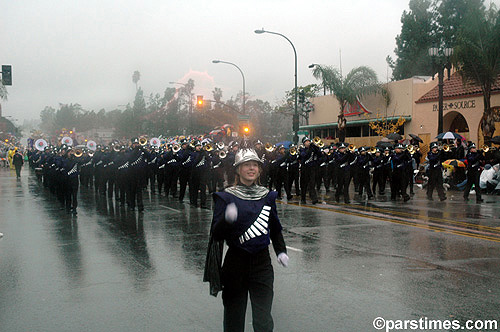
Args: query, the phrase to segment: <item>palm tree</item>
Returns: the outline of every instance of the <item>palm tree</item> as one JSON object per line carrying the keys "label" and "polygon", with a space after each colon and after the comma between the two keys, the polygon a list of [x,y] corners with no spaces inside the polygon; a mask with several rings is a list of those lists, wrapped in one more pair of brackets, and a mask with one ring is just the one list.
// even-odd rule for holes
{"label": "palm tree", "polygon": [[340,104],[340,109],[338,117],[338,121],[339,141],[344,143],[345,137],[346,120],[344,114],[344,110],[347,105],[355,103],[357,99],[364,95],[374,93],[380,91],[380,87],[377,76],[374,70],[366,66],[362,66],[352,69],[344,78],[339,70],[331,66],[315,65],[312,72],[314,77],[322,80],[322,85],[334,95]]}
{"label": "palm tree", "polygon": [[486,141],[494,135],[495,129],[495,111],[491,107],[491,94],[492,86],[496,83],[500,76],[500,12],[492,5],[487,12],[482,8],[476,8],[469,11],[466,20],[467,24],[463,24],[457,39],[457,44],[454,50],[454,63],[462,77],[465,84],[475,84],[480,85],[483,95],[484,110],[480,125]]}
{"label": "palm tree", "polygon": [[140,72],[138,71],[134,71],[132,79],[133,82],[136,86],[136,90],[137,92],[138,88],[137,84],[140,79]]}

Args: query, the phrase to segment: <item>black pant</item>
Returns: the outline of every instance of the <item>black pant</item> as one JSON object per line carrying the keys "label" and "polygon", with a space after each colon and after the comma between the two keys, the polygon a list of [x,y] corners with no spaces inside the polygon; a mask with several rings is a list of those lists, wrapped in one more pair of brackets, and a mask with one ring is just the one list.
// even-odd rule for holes
{"label": "black pant", "polygon": [[79,185],[79,181],[78,177],[73,177],[71,178],[66,178],[64,182],[65,182],[65,206],[67,211],[72,210],[70,209],[76,210],[77,206],[78,206],[77,195]]}
{"label": "black pant", "polygon": [[137,205],[140,210],[144,208],[143,202],[142,191],[142,186],[143,182],[141,176],[143,173],[136,169],[129,170],[128,182],[129,188],[128,186],[128,191],[127,200],[131,209],[134,209],[136,205],[137,200]]}
{"label": "black pant", "polygon": [[[180,188],[179,191],[179,201],[183,201],[185,195],[186,187],[188,183],[189,180],[190,182],[191,169],[187,168],[181,168],[179,175]],[[189,187],[190,191],[192,190],[191,186]]]}
{"label": "black pant", "polygon": [[318,168],[317,166],[312,166],[308,167],[304,165],[301,170],[301,180],[300,178],[301,186],[301,200],[304,201],[306,200],[306,193],[308,189],[310,198],[313,202],[317,202],[317,194],[315,184],[316,175]]}
{"label": "black pant", "polygon": [[298,166],[293,166],[288,169],[288,190],[291,194],[291,190],[294,183],[295,185],[296,196],[300,194],[299,183],[299,170]]}
{"label": "black pant", "polygon": [[363,190],[367,190],[366,191],[368,198],[374,197],[370,187],[370,178],[369,169],[360,169],[358,174],[359,178],[359,188],[358,192],[361,197],[363,194]]}
{"label": "black pant", "polygon": [[384,194],[386,181],[384,172],[382,168],[376,168],[373,173],[373,178],[372,193],[375,194],[376,192],[376,187],[378,186],[379,193],[380,195]]}
{"label": "black pant", "polygon": [[259,332],[272,331],[274,326],[271,311],[273,299],[273,292],[274,274],[270,256],[267,248],[256,254],[250,254],[234,248],[229,248],[225,258],[222,270],[222,277],[223,289],[222,296],[224,307],[224,332],[243,332],[245,329],[245,316],[247,304],[248,294],[250,294],[253,324],[254,331]]}
{"label": "black pant", "polygon": [[443,185],[442,169],[441,168],[438,168],[434,169],[429,169],[428,176],[429,176],[427,188],[427,198],[432,199],[432,197],[434,189],[436,189],[441,200],[442,200],[447,197],[446,196],[444,192]]}
{"label": "black pant", "polygon": [[279,167],[277,171],[275,181],[276,179],[275,187],[276,185],[276,190],[278,193],[278,197],[281,197],[282,192],[282,188],[284,187],[287,198],[291,197],[290,187],[289,189],[287,171],[286,167]]}
{"label": "black pant", "polygon": [[21,174],[22,165],[15,165],[16,177],[19,178]]}
{"label": "black pant", "polygon": [[469,193],[472,187],[472,185],[474,185],[476,193],[476,200],[482,200],[480,186],[479,182],[480,178],[480,173],[479,171],[470,169],[467,173],[467,182],[464,191],[464,198],[468,199]]}
{"label": "black pant", "polygon": [[398,197],[397,196],[401,195],[405,201],[409,200],[410,198],[406,191],[407,185],[408,187],[408,182],[407,173],[405,169],[395,169],[392,174],[391,191],[391,199],[394,200]]}
{"label": "black pant", "polygon": [[350,170],[345,168],[346,167],[339,167],[336,171],[336,178],[337,188],[335,196],[337,203],[340,199],[340,196],[343,195],[344,196],[344,200],[345,204],[350,202],[349,193],[349,188],[351,175],[350,174]]}
{"label": "black pant", "polygon": [[197,205],[198,201],[198,190],[200,193],[200,205],[205,208],[206,204],[206,194],[207,180],[205,174],[207,170],[205,169],[194,169],[191,173],[191,178],[189,191],[190,201],[191,205]]}

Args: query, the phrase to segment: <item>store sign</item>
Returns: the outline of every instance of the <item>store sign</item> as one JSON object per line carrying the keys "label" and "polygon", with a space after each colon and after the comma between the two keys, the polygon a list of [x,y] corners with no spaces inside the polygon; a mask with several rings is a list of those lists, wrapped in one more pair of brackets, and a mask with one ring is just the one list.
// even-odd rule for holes
{"label": "store sign", "polygon": [[[443,105],[443,111],[451,110],[472,109],[476,107],[476,101],[474,100],[463,100],[465,101],[448,102],[450,103],[444,102]],[[438,111],[438,104],[433,104],[433,111]]]}

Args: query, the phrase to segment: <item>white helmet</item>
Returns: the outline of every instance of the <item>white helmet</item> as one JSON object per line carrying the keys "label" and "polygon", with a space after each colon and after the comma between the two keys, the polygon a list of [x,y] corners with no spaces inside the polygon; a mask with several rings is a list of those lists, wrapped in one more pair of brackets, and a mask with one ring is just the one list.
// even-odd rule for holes
{"label": "white helmet", "polygon": [[245,149],[241,149],[236,153],[235,158],[235,163],[232,165],[235,167],[245,162],[250,161],[255,161],[261,163],[262,163],[256,152],[253,148],[243,148]]}

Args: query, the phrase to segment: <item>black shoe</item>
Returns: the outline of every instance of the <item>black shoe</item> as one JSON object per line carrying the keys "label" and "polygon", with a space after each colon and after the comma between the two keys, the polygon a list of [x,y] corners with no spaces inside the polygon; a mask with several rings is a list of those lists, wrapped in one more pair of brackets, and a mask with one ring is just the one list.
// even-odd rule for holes
{"label": "black shoe", "polygon": [[408,195],[407,195],[403,198],[404,202],[406,202],[410,200],[410,196]]}
{"label": "black shoe", "polygon": [[340,197],[337,197],[336,195],[335,200],[338,204],[340,201]]}
{"label": "black shoe", "polygon": [[433,198],[431,197],[427,197],[427,200],[432,201],[433,201]]}
{"label": "black shoe", "polygon": [[468,196],[464,196],[464,201],[469,201],[469,197]]}
{"label": "black shoe", "polygon": [[350,204],[350,200],[344,200],[345,205],[346,204]]}
{"label": "black shoe", "polygon": [[384,196],[385,194],[385,192],[379,192],[379,195]]}
{"label": "black shoe", "polygon": [[370,200],[374,198],[374,196],[373,195],[369,195],[368,198],[368,200]]}
{"label": "black shoe", "polygon": [[314,205],[318,203],[320,201],[316,200],[313,200],[315,201],[312,201],[313,206]]}
{"label": "black shoe", "polygon": [[138,211],[140,212],[144,211],[144,207],[138,207]]}
{"label": "black shoe", "polygon": [[77,215],[77,210],[75,209],[73,209],[72,213],[73,215]]}
{"label": "black shoe", "polygon": [[440,200],[441,201],[445,201],[447,199],[446,195],[445,197],[441,197]]}
{"label": "black shoe", "polygon": [[484,202],[484,200],[480,198],[478,199],[476,199],[476,203],[480,203]]}
{"label": "black shoe", "polygon": [[287,201],[293,200],[292,199],[293,196],[287,196]]}
{"label": "black shoe", "polygon": [[301,204],[306,204],[306,201],[305,200],[301,200]]}

